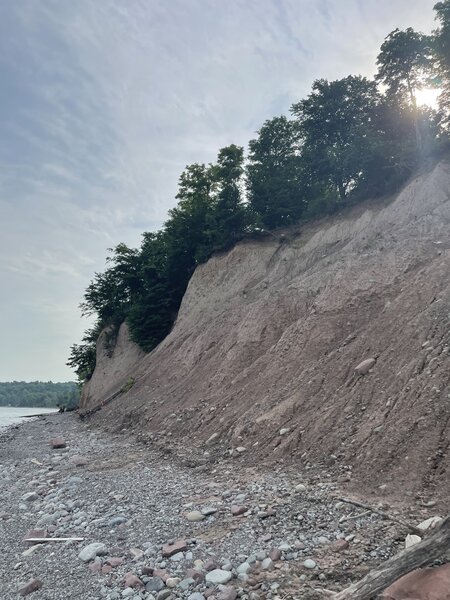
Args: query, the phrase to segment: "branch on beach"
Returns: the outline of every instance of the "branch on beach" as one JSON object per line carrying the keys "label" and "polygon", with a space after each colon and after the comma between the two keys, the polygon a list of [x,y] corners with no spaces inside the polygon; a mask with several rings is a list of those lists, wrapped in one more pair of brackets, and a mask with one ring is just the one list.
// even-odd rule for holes
{"label": "branch on beach", "polygon": [[450,516],[448,516],[434,533],[419,543],[404,550],[367,574],[364,578],[338,593],[332,596],[332,600],[370,600],[404,575],[420,567],[426,566],[442,556],[450,547]]}
{"label": "branch on beach", "polygon": [[365,509],[379,515],[383,518],[389,520],[398,524],[407,529],[412,533],[421,537],[423,536],[423,530],[411,524],[404,520],[385,512],[366,504],[353,500],[345,498],[339,498],[340,501],[346,503]]}

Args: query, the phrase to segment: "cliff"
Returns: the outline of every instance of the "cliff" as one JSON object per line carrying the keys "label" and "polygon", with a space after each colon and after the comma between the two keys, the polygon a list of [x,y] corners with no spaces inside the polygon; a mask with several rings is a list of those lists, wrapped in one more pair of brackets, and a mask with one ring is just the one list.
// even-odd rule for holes
{"label": "cliff", "polygon": [[[362,204],[337,216],[268,239],[241,242],[227,254],[214,257],[194,272],[172,332],[152,353],[144,356],[122,334],[120,358],[115,349],[112,361],[101,360],[82,400],[86,408],[103,400],[132,376],[135,380],[134,386],[102,409],[96,418],[111,428],[131,427],[161,445],[194,448],[213,459],[241,446],[252,461],[290,459],[303,464],[314,463],[351,471],[353,479],[370,487],[382,485],[412,491],[450,490],[448,480],[450,429],[450,166],[445,162],[413,180],[395,198]],[[374,364],[367,374],[359,374],[354,367],[367,358]]]}
{"label": "cliff", "polygon": [[94,375],[83,387],[80,402],[81,407],[94,406],[120,390],[130,382],[130,374],[146,354],[137,345],[130,340],[127,323],[123,323],[117,333],[110,327],[103,330],[97,341],[96,366]]}

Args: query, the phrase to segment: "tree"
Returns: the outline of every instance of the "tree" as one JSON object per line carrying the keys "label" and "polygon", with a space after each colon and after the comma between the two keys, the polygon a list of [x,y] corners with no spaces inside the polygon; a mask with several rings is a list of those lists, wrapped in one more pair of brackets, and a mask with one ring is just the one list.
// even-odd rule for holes
{"label": "tree", "polygon": [[438,84],[441,89],[441,93],[439,99],[439,112],[440,124],[442,128],[448,136],[450,133],[450,0],[446,0],[435,4],[434,9],[440,26],[434,32],[433,44],[438,80]]}
{"label": "tree", "polygon": [[174,318],[173,313],[174,299],[170,292],[167,264],[168,257],[167,246],[167,237],[164,231],[144,233],[140,252],[141,260],[141,268],[139,274],[141,282],[141,288],[128,312],[127,317],[131,338],[146,351],[151,351],[170,331]]}
{"label": "tree", "polygon": [[314,81],[312,93],[305,99],[293,105],[291,111],[298,121],[299,131],[302,142],[301,152],[303,167],[308,173],[311,184],[334,188],[342,202],[350,191],[356,187],[363,176],[368,147],[368,134],[372,126],[374,111],[380,96],[375,83],[359,76],[349,76],[343,79],[330,82],[322,79]]}
{"label": "tree", "polygon": [[0,382],[0,406],[39,407],[52,407],[63,406],[67,408],[74,408],[78,406],[79,400],[79,388],[75,382],[69,382],[59,383],[35,381],[31,382],[17,381],[11,382]]}
{"label": "tree", "polygon": [[133,301],[133,297],[139,290],[140,281],[139,276],[140,260],[138,251],[127,247],[124,243],[117,245],[114,249],[110,249],[111,256],[107,258],[107,262],[110,266],[102,273],[96,273],[93,280],[86,289],[83,301],[80,306],[83,316],[97,315],[104,325],[114,324],[119,325],[123,320],[129,307]]}
{"label": "tree", "polygon": [[412,107],[415,127],[417,148],[422,149],[422,138],[420,130],[417,104],[416,99],[416,91],[429,82],[429,76],[432,68],[431,37],[416,31],[408,27],[405,31],[397,29],[393,31],[385,38],[377,58],[378,72],[375,78],[386,86],[389,94],[406,94]]}
{"label": "tree", "polygon": [[78,378],[78,382],[83,382],[89,379],[92,375],[96,365],[96,343],[103,327],[103,324],[99,319],[96,324],[85,332],[81,344],[73,344],[70,349],[70,355],[66,364],[74,370]]}
{"label": "tree", "polygon": [[258,138],[250,141],[248,163],[246,170],[246,180],[249,204],[252,211],[256,213],[263,226],[268,229],[279,227],[296,221],[300,216],[304,207],[302,195],[300,172],[301,172],[301,163],[299,155],[299,137],[296,123],[283,115],[266,121],[258,132]]}
{"label": "tree", "polygon": [[208,220],[208,236],[211,246],[211,251],[227,249],[234,245],[248,229],[250,221],[248,212],[242,200],[240,184],[243,173],[243,167],[244,153],[243,148],[233,144],[220,150],[218,155],[217,164],[212,167],[212,172],[217,187],[217,191]]}

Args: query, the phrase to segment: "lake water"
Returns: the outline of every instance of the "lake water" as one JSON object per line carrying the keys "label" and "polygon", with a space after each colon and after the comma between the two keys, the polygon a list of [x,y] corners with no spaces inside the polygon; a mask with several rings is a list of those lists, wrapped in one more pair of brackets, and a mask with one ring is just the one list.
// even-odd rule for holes
{"label": "lake water", "polygon": [[34,408],[25,407],[27,408],[19,407],[10,407],[0,406],[0,430],[7,426],[14,425],[26,420],[30,420],[25,418],[28,415],[34,415],[48,413],[57,411],[57,409],[48,408],[42,407]]}

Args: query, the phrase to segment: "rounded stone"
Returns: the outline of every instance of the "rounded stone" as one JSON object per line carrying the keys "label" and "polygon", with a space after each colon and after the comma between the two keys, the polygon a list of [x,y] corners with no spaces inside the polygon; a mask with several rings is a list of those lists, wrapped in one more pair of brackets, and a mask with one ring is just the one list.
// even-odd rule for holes
{"label": "rounded stone", "polygon": [[315,569],[316,565],[317,566],[315,561],[311,559],[306,559],[303,564],[304,567],[308,569]]}

